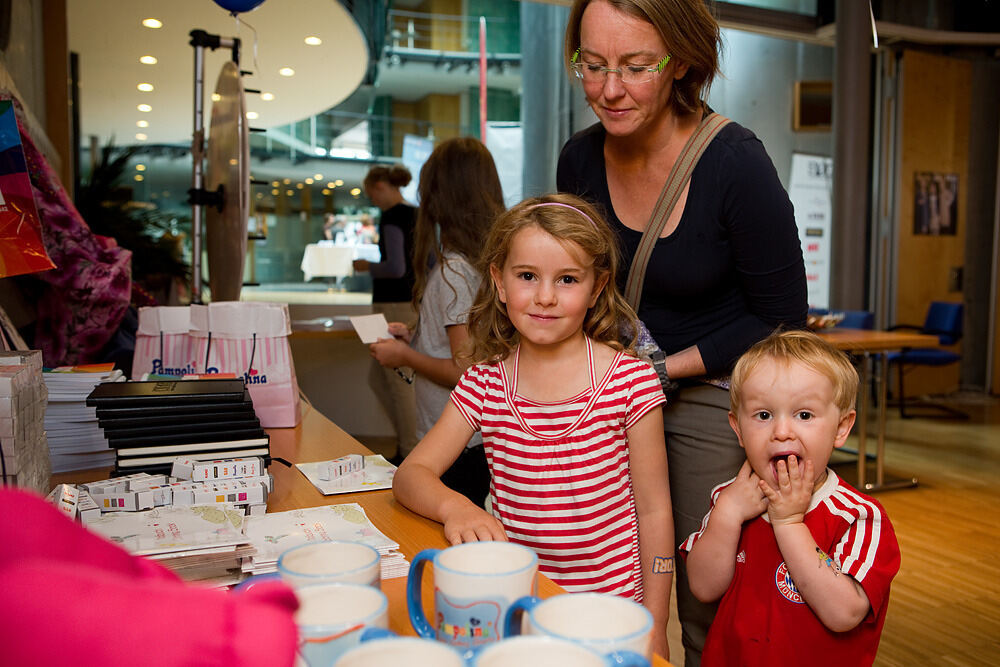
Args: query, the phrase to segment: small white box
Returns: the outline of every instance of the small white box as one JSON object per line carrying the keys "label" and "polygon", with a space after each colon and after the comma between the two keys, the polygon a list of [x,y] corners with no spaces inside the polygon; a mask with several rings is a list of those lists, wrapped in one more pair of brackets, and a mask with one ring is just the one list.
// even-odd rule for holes
{"label": "small white box", "polygon": [[96,499],[96,501],[104,512],[113,511],[139,511],[154,508],[153,495],[152,491],[136,491],[132,492],[113,493],[105,494]]}
{"label": "small white box", "polygon": [[72,519],[77,516],[78,507],[80,492],[72,485],[64,484],[60,484],[53,488],[46,498],[68,517]]}
{"label": "small white box", "polygon": [[346,475],[362,471],[364,467],[364,456],[357,454],[350,454],[328,462],[324,465],[320,466],[319,475],[320,480],[327,481],[334,480]]}
{"label": "small white box", "polygon": [[95,519],[100,518],[101,514],[101,509],[89,494],[81,489],[77,506],[77,515],[81,522],[86,524]]}

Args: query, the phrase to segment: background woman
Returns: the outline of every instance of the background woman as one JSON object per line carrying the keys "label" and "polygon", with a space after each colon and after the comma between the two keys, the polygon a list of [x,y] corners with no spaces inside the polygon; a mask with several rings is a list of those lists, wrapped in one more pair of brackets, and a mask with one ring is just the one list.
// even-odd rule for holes
{"label": "background woman", "polygon": [[[417,418],[416,433],[418,441],[428,432],[440,416],[456,383],[472,360],[461,354],[468,337],[467,318],[482,278],[476,267],[480,249],[493,221],[504,209],[501,186],[493,159],[484,145],[474,138],[456,138],[445,141],[436,147],[421,170],[419,186],[420,204],[415,233],[415,257],[429,260],[415,262],[415,283],[412,301],[420,316],[413,331],[403,322],[390,322],[390,333],[399,338],[381,341],[371,345],[372,356],[386,368],[408,366],[416,371],[415,381]],[[448,487],[461,493],[481,507],[489,489],[490,478],[480,434],[476,432],[463,452],[441,478]]]}
{"label": "background woman", "polygon": [[[707,510],[710,488],[735,476],[744,458],[729,424],[725,378],[739,355],[779,325],[804,326],[807,308],[804,268],[791,205],[764,147],[752,132],[732,122],[708,146],[655,246],[648,267],[638,313],[667,357],[666,371],[683,386],[663,411],[675,529],[678,539],[696,530]],[[625,258],[617,278],[621,286],[672,165],[708,110],[702,98],[718,69],[719,27],[702,0],[576,0],[571,10],[564,43],[565,56],[600,122],[572,137],[561,152],[557,176],[558,190],[580,195],[598,206],[617,234]],[[687,665],[699,665],[700,651],[715,609],[695,601],[688,589],[682,561],[678,563],[677,590]]]}
{"label": "background woman", "polygon": [[[405,201],[399,190],[413,180],[410,172],[401,165],[372,167],[363,181],[364,191],[373,204],[381,210],[379,241],[381,260],[377,265],[363,260],[354,260],[354,269],[361,272],[370,271],[372,275],[373,289],[372,299],[373,311],[385,313],[387,321],[411,322],[416,315],[410,302],[414,283],[413,259],[413,236],[417,209]],[[407,371],[384,367],[373,361],[369,377],[369,385],[392,420],[398,439],[398,457],[405,457],[416,445],[415,398],[412,384],[404,379]]]}

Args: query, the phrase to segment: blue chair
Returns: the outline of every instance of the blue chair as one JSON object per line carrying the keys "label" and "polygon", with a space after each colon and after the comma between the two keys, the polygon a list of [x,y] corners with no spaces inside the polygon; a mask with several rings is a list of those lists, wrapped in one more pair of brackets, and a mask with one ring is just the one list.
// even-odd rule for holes
{"label": "blue chair", "polygon": [[864,310],[848,310],[843,312],[845,317],[834,327],[869,330],[874,329],[874,313]]}
{"label": "blue chair", "polygon": [[[961,358],[960,354],[949,350],[937,348],[924,348],[920,349],[905,349],[899,352],[889,353],[888,362],[897,368],[897,399],[902,419],[917,416],[968,419],[968,414],[945,405],[923,401],[907,401],[904,392],[904,379],[906,366],[933,366],[938,367],[957,363]],[[956,344],[962,336],[963,307],[961,303],[942,302],[936,301],[930,304],[923,326],[900,324],[889,329],[910,329],[938,337],[941,346],[950,346]],[[907,405],[937,410],[944,414],[922,413],[918,415],[906,413]]]}

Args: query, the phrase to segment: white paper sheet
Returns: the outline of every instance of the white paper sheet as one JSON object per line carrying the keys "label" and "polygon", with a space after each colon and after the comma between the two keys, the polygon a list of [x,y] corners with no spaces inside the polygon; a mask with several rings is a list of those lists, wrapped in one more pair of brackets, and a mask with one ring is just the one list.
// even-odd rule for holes
{"label": "white paper sheet", "polygon": [[368,344],[374,343],[380,338],[392,338],[388,330],[388,324],[383,313],[377,313],[376,314],[360,316],[351,316],[350,321],[363,343]]}

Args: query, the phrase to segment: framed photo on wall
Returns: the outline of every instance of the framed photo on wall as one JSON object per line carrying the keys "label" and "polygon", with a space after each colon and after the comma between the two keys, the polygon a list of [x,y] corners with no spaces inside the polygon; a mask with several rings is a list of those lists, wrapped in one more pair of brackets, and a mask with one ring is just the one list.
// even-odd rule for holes
{"label": "framed photo on wall", "polygon": [[914,235],[956,235],[957,223],[958,175],[953,173],[927,172],[914,172],[914,222],[913,231]]}

